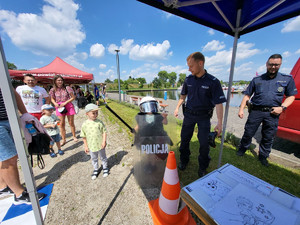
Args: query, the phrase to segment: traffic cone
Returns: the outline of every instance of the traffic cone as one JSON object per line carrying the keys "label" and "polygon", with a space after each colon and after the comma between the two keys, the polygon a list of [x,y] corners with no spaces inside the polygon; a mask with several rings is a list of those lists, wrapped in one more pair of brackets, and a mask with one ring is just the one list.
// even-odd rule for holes
{"label": "traffic cone", "polygon": [[[151,214],[153,219],[154,225],[166,225],[170,224],[175,225],[197,225],[189,212],[187,207],[183,201],[180,201],[180,192],[181,188],[180,187],[178,174],[175,156],[174,152],[170,150],[168,157],[162,186],[160,196],[158,199],[153,200],[148,203]],[[181,206],[178,205],[181,203]]]}

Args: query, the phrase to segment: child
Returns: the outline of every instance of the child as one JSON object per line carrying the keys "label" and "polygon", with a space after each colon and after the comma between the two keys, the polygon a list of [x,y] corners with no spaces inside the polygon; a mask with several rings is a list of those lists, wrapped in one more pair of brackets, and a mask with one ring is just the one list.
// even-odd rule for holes
{"label": "child", "polygon": [[86,105],[85,109],[88,119],[83,123],[80,136],[83,138],[85,153],[90,153],[92,164],[94,168],[92,175],[92,180],[96,179],[99,173],[98,156],[99,155],[102,162],[103,170],[103,177],[107,177],[109,173],[107,159],[105,151],[107,135],[106,133],[106,129],[102,121],[97,119],[98,115],[98,109],[99,109],[97,105],[91,103],[91,104]]}
{"label": "child", "polygon": [[60,131],[57,125],[59,125],[59,119],[53,112],[55,109],[52,105],[48,104],[44,104],[42,107],[42,112],[43,116],[40,119],[41,124],[46,128],[48,135],[55,141],[51,141],[50,144],[50,156],[53,158],[57,156],[54,151],[53,148],[54,142],[55,142],[58,149],[58,154],[62,155],[65,153],[61,150],[61,146],[60,142],[61,138],[60,135]]}

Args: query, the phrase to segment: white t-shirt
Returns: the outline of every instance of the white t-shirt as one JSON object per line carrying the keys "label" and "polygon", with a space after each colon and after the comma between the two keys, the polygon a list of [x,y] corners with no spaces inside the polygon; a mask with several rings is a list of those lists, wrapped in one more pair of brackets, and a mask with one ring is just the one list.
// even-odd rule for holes
{"label": "white t-shirt", "polygon": [[36,86],[32,88],[26,85],[22,85],[17,87],[16,90],[21,97],[24,104],[29,114],[30,113],[39,113],[42,111],[41,108],[43,104],[43,98],[49,97],[49,96],[45,89],[41,87],[37,86]]}

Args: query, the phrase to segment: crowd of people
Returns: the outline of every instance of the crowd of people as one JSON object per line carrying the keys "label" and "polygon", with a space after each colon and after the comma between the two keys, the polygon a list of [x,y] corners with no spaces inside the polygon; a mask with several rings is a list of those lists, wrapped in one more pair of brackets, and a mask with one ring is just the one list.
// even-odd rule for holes
{"label": "crowd of people", "polygon": [[[21,118],[30,116],[38,119],[52,138],[50,145],[51,157],[57,157],[53,147],[56,142],[57,154],[64,155],[62,148],[66,143],[66,117],[70,127],[74,142],[78,142],[74,120],[76,113],[76,106],[85,109],[87,120],[83,123],[80,135],[83,139],[85,153],[90,154],[93,168],[92,179],[96,179],[99,174],[98,156],[102,160],[103,177],[107,176],[109,172],[105,150],[106,146],[107,133],[104,123],[97,118],[100,98],[105,102],[105,84],[99,89],[95,83],[92,95],[88,90],[85,94],[79,86],[68,86],[60,75],[54,76],[52,89],[48,92],[43,88],[38,86],[35,77],[31,75],[24,75],[24,85],[17,87],[15,92],[18,108],[21,114]],[[222,133],[223,111],[223,104],[226,100],[219,80],[204,69],[205,59],[204,55],[198,51],[187,56],[187,64],[192,75],[187,76],[183,84],[180,98],[173,116],[178,117],[179,107],[183,107],[184,118],[180,135],[181,141],[179,149],[180,155],[179,170],[185,170],[188,165],[191,152],[190,143],[196,123],[198,127],[198,139],[200,143],[198,161],[199,165],[198,172],[199,177],[204,176],[211,160],[210,155],[209,136],[211,125],[210,121],[215,107],[218,123],[214,129],[218,136]],[[266,64],[266,73],[253,79],[247,89],[239,110],[238,117],[243,118],[243,111],[247,103],[252,106],[245,127],[245,131],[236,154],[242,157],[250,145],[252,138],[260,124],[262,124],[262,138],[259,148],[259,160],[263,166],[268,166],[267,159],[270,153],[274,137],[276,133],[280,114],[293,103],[297,90],[292,76],[278,72],[282,62],[282,57],[278,53],[269,57]],[[0,194],[15,193],[15,203],[21,202],[30,203],[29,195],[20,183],[17,166],[17,153],[15,149],[3,100],[0,89],[0,134],[1,142],[0,147],[1,151],[0,158]],[[156,100],[152,98],[144,98],[140,105],[141,112],[136,118],[138,126],[133,130],[138,140],[138,134],[143,136],[154,130],[157,132],[158,128],[150,127],[154,124],[161,127],[168,122],[166,116],[158,113]],[[39,199],[44,198],[40,192]]]}
{"label": "crowd of people", "polygon": [[[49,149],[51,158],[64,154],[62,148],[66,143],[66,117],[70,127],[74,142],[79,142],[76,133],[76,128],[74,122],[74,118],[77,113],[76,108],[85,109],[89,121],[95,121],[99,123],[96,119],[97,115],[95,111],[98,110],[98,105],[92,104],[94,96],[88,91],[84,94],[79,85],[72,85],[68,86],[62,76],[56,75],[53,79],[53,83],[48,93],[45,86],[43,87],[38,86],[36,78],[30,74],[26,74],[23,79],[24,85],[18,86],[14,92],[16,99],[18,109],[21,116],[21,122],[25,124],[33,124],[35,128],[43,128],[37,132],[46,132],[51,138]],[[31,204],[28,192],[21,184],[18,171],[17,162],[18,157],[13,138],[2,94],[0,88],[0,182],[0,196],[14,194],[14,204]],[[92,163],[94,168],[98,167],[98,155],[96,150],[90,148],[93,146],[99,147],[92,142],[98,139],[97,135],[89,138],[92,126],[91,122],[86,124],[82,130],[81,135],[84,141],[85,147],[85,152],[93,156]],[[101,140],[100,156],[104,170],[103,176],[106,177],[108,174],[107,161],[105,154],[106,138],[106,131],[103,123],[102,128],[98,133],[104,134]],[[24,133],[27,146],[31,142],[25,137],[33,134],[24,127]],[[39,201],[44,198],[45,194],[41,193],[37,193]],[[92,173],[92,179],[95,179],[98,174]],[[105,93],[102,92],[102,98],[105,98]],[[56,145],[57,151],[54,150],[54,144]],[[96,114],[96,118],[92,116]]]}

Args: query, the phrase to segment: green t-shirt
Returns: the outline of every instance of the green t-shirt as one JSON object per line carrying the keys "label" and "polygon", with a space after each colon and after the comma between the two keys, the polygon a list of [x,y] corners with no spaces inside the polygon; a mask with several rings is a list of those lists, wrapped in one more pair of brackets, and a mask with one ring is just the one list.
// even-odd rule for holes
{"label": "green t-shirt", "polygon": [[[47,124],[55,124],[56,121],[59,121],[59,118],[54,114],[50,115],[52,116],[43,115],[40,119],[40,121],[43,126]],[[60,133],[59,127],[57,126],[54,128],[45,128],[48,134],[48,135],[52,136],[56,135]]]}
{"label": "green t-shirt", "polygon": [[82,124],[80,136],[84,138],[85,137],[87,141],[88,147],[90,151],[95,152],[101,150],[103,133],[106,133],[106,129],[105,126],[101,120],[97,119],[95,121],[91,120],[87,120]]}

